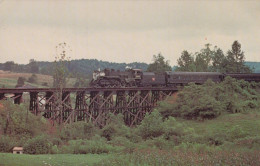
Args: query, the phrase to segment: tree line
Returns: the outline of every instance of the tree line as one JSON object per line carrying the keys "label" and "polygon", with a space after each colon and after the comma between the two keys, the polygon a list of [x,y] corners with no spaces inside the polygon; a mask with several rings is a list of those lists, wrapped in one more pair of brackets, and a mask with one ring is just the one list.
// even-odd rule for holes
{"label": "tree line", "polygon": [[[245,64],[245,57],[244,53],[241,49],[241,45],[238,41],[234,41],[230,50],[229,49],[225,55],[221,49],[216,46],[212,49],[210,44],[205,44],[205,48],[201,49],[199,52],[191,53],[186,50],[182,52],[180,57],[177,60],[177,66],[174,71],[198,72],[212,72],[235,73],[250,73],[254,70]],[[168,61],[164,60],[164,57],[160,54],[156,55],[158,56],[154,55],[154,62],[148,66],[148,71],[162,72],[171,70],[171,68]]]}
{"label": "tree line", "polygon": [[[121,70],[121,71],[125,70],[126,66],[132,67],[133,68],[137,68],[141,69],[145,71],[147,68],[148,64],[144,63],[135,62],[131,63],[116,63],[104,61],[100,61],[95,59],[81,59],[79,60],[71,60],[67,63],[65,67],[67,68],[68,72],[72,73],[73,76],[78,75],[82,77],[90,77],[92,74],[94,70],[98,70],[98,69],[102,70],[106,68],[112,68],[116,70]],[[18,64],[13,61],[8,61],[4,63],[0,63],[0,70],[16,72],[32,73],[39,74],[53,75],[55,68],[55,62],[47,62],[37,61],[33,59],[31,59],[28,64]]]}

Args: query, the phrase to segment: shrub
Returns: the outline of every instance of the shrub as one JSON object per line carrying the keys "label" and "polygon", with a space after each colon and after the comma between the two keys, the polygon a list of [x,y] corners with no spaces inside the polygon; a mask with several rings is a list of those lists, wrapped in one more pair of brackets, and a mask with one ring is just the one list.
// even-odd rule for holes
{"label": "shrub", "polygon": [[14,147],[14,146],[13,142],[11,138],[7,136],[3,136],[3,134],[0,138],[0,152],[11,152],[13,147]]}
{"label": "shrub", "polygon": [[195,134],[194,129],[187,126],[182,123],[176,121],[175,118],[171,117],[170,117],[164,121],[163,124],[164,131],[164,135],[163,135],[165,139],[171,141],[174,145],[178,145],[179,144],[183,141],[185,141],[190,142],[189,137],[194,135]]}
{"label": "shrub", "polygon": [[33,74],[28,78],[28,82],[31,83],[37,83],[38,77],[37,79],[37,75]]}
{"label": "shrub", "polygon": [[118,146],[120,149],[120,146],[122,150],[120,151],[123,151],[125,153],[132,153],[136,147],[137,145],[132,142],[125,137],[117,136],[119,137],[114,137],[113,140],[112,139],[109,143],[114,146]]}
{"label": "shrub", "polygon": [[36,116],[31,113],[26,107],[24,104],[17,105],[12,103],[12,101],[3,101],[2,103],[3,105],[4,106],[0,108],[0,127],[4,127],[0,130],[4,131],[4,134],[9,135],[19,136],[20,139],[20,137],[29,138],[34,136],[45,131],[45,129],[46,121],[41,117],[43,116]]}
{"label": "shrub", "polygon": [[227,131],[228,137],[230,141],[234,141],[236,139],[243,138],[247,136],[247,133],[244,131],[243,130],[239,125],[236,125],[232,127]]}
{"label": "shrub", "polygon": [[68,145],[64,145],[61,149],[61,152],[64,153],[82,154],[86,154],[90,153],[95,154],[107,153],[112,152],[117,150],[112,146],[106,143],[105,140],[100,137],[101,136],[95,135],[97,136],[94,136],[93,140],[81,140],[83,139],[76,140],[72,140],[68,142]]}
{"label": "shrub", "polygon": [[60,150],[59,150],[57,145],[53,145],[51,148],[50,154],[51,153],[52,154],[56,154],[60,153]]}
{"label": "shrub", "polygon": [[46,136],[42,135],[40,136],[38,136],[31,139],[27,141],[25,145],[24,146],[24,152],[30,154],[46,154],[50,152],[51,150],[51,144]]}
{"label": "shrub", "polygon": [[43,82],[42,85],[43,86],[48,86],[48,83],[47,82]]}
{"label": "shrub", "polygon": [[23,86],[25,81],[26,81],[26,78],[22,77],[19,77],[17,81],[17,85],[14,87],[18,88],[16,87],[22,87]]}
{"label": "shrub", "polygon": [[163,121],[161,116],[157,109],[155,109],[155,110],[150,113],[152,114],[149,114],[147,113],[144,118],[140,125],[138,126],[138,130],[143,139],[146,139],[161,136],[164,132],[163,125]]}
{"label": "shrub", "polygon": [[114,137],[121,136],[126,137],[130,136],[130,131],[129,127],[125,126],[123,119],[123,115],[121,114],[116,115],[111,113],[108,116],[107,123],[105,127],[102,130],[101,136],[106,138],[109,141],[113,139]]}
{"label": "shrub", "polygon": [[61,139],[65,140],[80,139],[91,139],[94,135],[98,133],[99,130],[90,122],[88,123],[81,121],[77,122],[76,122],[65,125],[63,129],[61,131],[60,135]]}

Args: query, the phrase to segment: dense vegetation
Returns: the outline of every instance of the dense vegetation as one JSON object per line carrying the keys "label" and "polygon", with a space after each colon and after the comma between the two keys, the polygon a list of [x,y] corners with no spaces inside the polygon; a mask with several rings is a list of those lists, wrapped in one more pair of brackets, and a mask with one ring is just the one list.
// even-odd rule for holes
{"label": "dense vegetation", "polygon": [[0,110],[0,152],[10,152],[14,146],[23,146],[26,154],[57,154],[61,153],[70,154],[111,154],[111,156],[99,162],[97,165],[125,165],[133,164],[150,165],[170,165],[174,164],[185,165],[189,164],[214,165],[253,165],[259,161],[260,153],[260,139],[259,130],[260,123],[259,118],[260,114],[259,105],[259,84],[235,80],[231,78],[227,78],[223,83],[215,83],[209,80],[203,85],[190,84],[168,99],[155,108],[151,114],[147,114],[141,124],[131,128],[124,125],[123,120],[123,115],[120,114],[116,115],[110,114],[105,127],[101,129],[95,126],[90,122],[76,122],[62,126],[56,125],[53,126],[49,121],[40,116],[36,116],[29,112],[26,105],[13,105],[11,101],[1,101]]}
{"label": "dense vegetation", "polygon": [[232,113],[245,112],[249,111],[250,109],[254,109],[259,107],[258,97],[258,93],[256,89],[260,86],[256,83],[251,83],[241,80],[236,80],[230,77],[226,77],[224,81],[220,83],[216,83],[210,80],[209,80],[202,85],[198,85],[191,83],[186,86],[178,93],[178,97],[175,103],[170,104],[166,102],[162,102],[162,107],[160,107],[160,111],[164,117],[172,116],[177,117],[182,117],[186,119],[210,119],[214,118],[218,116],[224,112]]}

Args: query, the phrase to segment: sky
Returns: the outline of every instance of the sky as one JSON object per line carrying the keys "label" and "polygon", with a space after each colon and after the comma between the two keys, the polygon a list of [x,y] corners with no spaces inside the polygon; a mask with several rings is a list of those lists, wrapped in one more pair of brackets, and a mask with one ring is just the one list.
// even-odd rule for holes
{"label": "sky", "polygon": [[150,0],[143,1],[131,0],[122,1],[116,0],[101,0],[93,1],[87,0],[83,1],[59,0],[0,0],[0,64],[9,61],[14,61],[15,63],[24,64],[28,63],[30,59],[34,59],[38,61],[54,61],[57,54],[56,47],[61,43],[67,43],[68,52],[66,56],[72,59],[96,59],[106,61],[122,63],[141,62],[152,63],[154,55],[162,54],[166,60],[170,60],[170,65],[175,65],[183,50],[187,50],[192,53],[198,52],[203,48],[205,44],[209,43],[222,49],[225,53],[230,49],[233,42],[237,40],[241,43],[242,49],[245,53],[246,61],[260,61],[260,0],[250,0],[246,1],[240,0],[234,1],[214,0],[208,1],[196,0],[198,1]]}

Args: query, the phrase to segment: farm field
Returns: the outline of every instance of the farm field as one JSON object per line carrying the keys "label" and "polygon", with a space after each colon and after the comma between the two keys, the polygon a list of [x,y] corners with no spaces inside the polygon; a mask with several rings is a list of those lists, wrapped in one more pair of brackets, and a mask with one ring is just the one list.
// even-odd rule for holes
{"label": "farm field", "polygon": [[[33,74],[31,73],[15,73],[13,72],[0,70],[0,87],[11,88],[15,88],[16,84],[17,84],[17,80],[19,77],[23,77],[27,79],[26,80]],[[53,83],[53,77],[49,75],[38,74],[34,74],[36,75],[38,80],[37,79],[37,84],[34,84],[27,82],[24,83],[27,84],[40,88],[43,88],[47,86],[42,86],[43,83],[47,83],[48,87],[51,87]],[[73,87],[73,86],[75,82],[75,78],[70,78],[68,82],[68,87]]]}
{"label": "farm field", "polygon": [[100,160],[108,158],[111,155],[105,154],[87,154],[83,155],[63,154],[56,154],[50,155],[52,154],[44,155],[31,155],[25,154],[17,155],[10,153],[0,153],[0,165],[3,166],[47,166],[45,165],[52,166],[90,166],[100,161]]}

